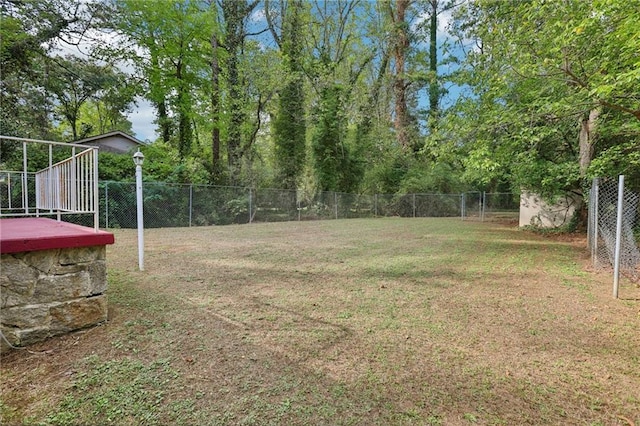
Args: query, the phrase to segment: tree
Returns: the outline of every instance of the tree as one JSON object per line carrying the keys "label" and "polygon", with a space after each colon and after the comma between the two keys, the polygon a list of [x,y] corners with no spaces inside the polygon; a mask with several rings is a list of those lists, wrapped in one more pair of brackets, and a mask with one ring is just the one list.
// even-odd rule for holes
{"label": "tree", "polygon": [[243,140],[242,127],[246,119],[244,82],[239,65],[247,35],[246,26],[246,21],[257,5],[258,0],[222,0],[221,4],[222,14],[224,21],[224,37],[223,46],[226,52],[225,71],[225,76],[228,84],[229,96],[228,106],[229,110],[229,125],[227,133],[227,159],[230,183],[237,183],[241,166]]}
{"label": "tree", "polygon": [[587,3],[578,1],[558,2],[496,2],[480,1],[460,8],[459,28],[467,40],[476,40],[477,47],[468,53],[466,80],[473,87],[476,106],[484,108],[476,133],[484,135],[473,143],[470,156],[484,151],[491,156],[491,144],[505,153],[502,168],[509,168],[515,178],[514,185],[548,194],[579,188],[589,169],[591,160],[617,142],[613,134],[605,135],[601,130],[611,120],[622,123],[622,130],[638,142],[640,99],[635,88],[640,80],[640,72],[635,65],[637,58],[635,16],[639,3],[603,0]]}
{"label": "tree", "polygon": [[95,98],[89,101],[89,106],[95,109],[95,116],[94,127],[99,134],[105,133],[116,130],[120,130],[128,133],[132,133],[132,125],[125,114],[131,111],[131,106],[134,102],[138,89],[135,84],[131,84],[128,78],[125,74],[110,66],[110,72],[105,75],[106,79],[105,85]]}
{"label": "tree", "polygon": [[48,68],[48,77],[45,83],[45,88],[56,98],[58,105],[57,110],[61,117],[68,123],[72,140],[77,140],[89,136],[93,130],[89,125],[79,132],[79,122],[81,110],[91,99],[104,103],[110,111],[112,119],[118,119],[121,112],[127,109],[132,100],[133,95],[130,93],[118,98],[116,88],[124,86],[124,75],[116,71],[111,67],[99,65],[90,60],[75,56],[68,55],[64,58],[58,57],[53,58]]}
{"label": "tree", "polygon": [[[189,155],[192,148],[194,137],[193,120],[194,88],[202,86],[204,82],[202,77],[206,74],[207,63],[205,59],[202,40],[207,40],[211,33],[213,22],[200,4],[184,0],[173,0],[158,7],[158,3],[133,0],[116,0],[115,7],[118,20],[113,26],[132,44],[121,53],[124,59],[131,60],[144,78],[147,87],[146,96],[156,107],[161,136],[165,142],[175,144],[183,158]],[[145,53],[141,56],[135,49],[142,49]]]}
{"label": "tree", "polygon": [[[210,173],[212,182],[217,183],[222,179],[221,146],[221,110],[222,106],[220,82],[221,71],[220,62],[221,51],[220,40],[220,33],[218,25],[213,25],[211,31],[210,39],[211,53],[211,92],[210,96],[211,108],[210,116],[211,120],[211,148],[212,152],[211,159],[211,168]],[[209,6],[212,13],[212,18],[216,24],[218,15],[216,4],[212,1]]]}
{"label": "tree", "polygon": [[393,84],[394,102],[394,125],[396,132],[399,145],[406,149],[411,145],[409,127],[411,121],[409,115],[407,101],[407,89],[410,83],[407,81],[405,73],[406,69],[406,61],[410,44],[409,26],[407,14],[411,1],[409,0],[396,0],[394,8],[390,0],[385,4],[393,25],[392,47],[394,66],[394,80]]}
{"label": "tree", "polygon": [[279,48],[287,77],[284,86],[279,92],[278,107],[273,124],[273,134],[278,182],[281,182],[284,189],[296,189],[298,180],[305,165],[306,143],[305,96],[304,92],[303,47],[303,9],[304,5],[302,0],[292,0],[287,3],[281,2],[280,15],[282,27],[280,33],[276,27],[274,12],[271,8],[271,2],[267,0],[265,4],[265,11],[271,33]]}
{"label": "tree", "polygon": [[428,87],[430,131],[436,130],[436,124],[440,116],[440,103],[443,93],[440,75],[438,70],[439,62],[438,52],[440,48],[438,39],[439,17],[442,14],[457,7],[453,0],[427,0],[427,6],[429,17],[429,68],[428,78],[429,88]]}
{"label": "tree", "polygon": [[[433,0],[388,0],[384,4],[390,27],[389,42],[392,72],[394,101],[393,110],[394,126],[399,144],[406,151],[419,152],[421,135],[420,121],[426,121],[431,132],[435,131],[437,121],[440,115],[440,100],[444,92],[442,88],[441,77],[438,72],[438,53],[441,48],[438,38],[438,16],[454,7],[453,1]],[[418,108],[420,93],[427,86],[428,108],[427,116]],[[428,43],[428,52],[421,46]]]}
{"label": "tree", "polygon": [[359,42],[367,37],[363,26],[359,25],[357,11],[362,5],[360,1],[356,1],[315,2],[311,13],[319,19],[310,34],[310,50],[313,56],[310,65],[306,70],[315,92],[315,106],[312,111],[314,127],[312,131],[312,141],[313,163],[320,190],[351,192],[357,189],[363,176],[364,168],[357,154],[358,148],[349,137],[349,126],[359,118],[350,113],[356,104],[353,96],[365,70],[377,52]]}
{"label": "tree", "polygon": [[77,45],[82,41],[93,24],[92,18],[100,9],[102,5],[91,5],[79,0],[52,0],[28,1],[6,0],[0,3],[2,22],[0,26],[0,58],[2,65],[2,79],[0,79],[0,133],[5,134],[38,138],[50,138],[52,129],[52,103],[44,87],[49,72],[47,58],[54,46],[62,44],[68,46]]}
{"label": "tree", "polygon": [[[100,98],[90,98],[80,107],[78,117],[78,126],[79,130],[78,137],[81,139],[89,136],[106,133],[117,130],[131,134],[133,130],[131,121],[126,117],[121,109],[115,104],[111,104],[111,100]],[[65,121],[61,121],[55,128],[56,136],[62,139],[70,139],[71,131],[71,127]],[[129,110],[129,104],[126,104],[124,112]]]}

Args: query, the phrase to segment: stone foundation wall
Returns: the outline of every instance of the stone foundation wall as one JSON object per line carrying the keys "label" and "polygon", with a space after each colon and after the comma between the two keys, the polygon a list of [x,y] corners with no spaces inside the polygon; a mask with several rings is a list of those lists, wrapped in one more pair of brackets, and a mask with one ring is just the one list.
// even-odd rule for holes
{"label": "stone foundation wall", "polygon": [[[68,248],[5,254],[1,254],[0,275],[0,329],[5,338],[14,346],[25,346],[50,337],[97,324],[107,319],[106,278],[106,246],[93,246],[91,247]],[[4,339],[0,339],[2,352],[9,348]]]}

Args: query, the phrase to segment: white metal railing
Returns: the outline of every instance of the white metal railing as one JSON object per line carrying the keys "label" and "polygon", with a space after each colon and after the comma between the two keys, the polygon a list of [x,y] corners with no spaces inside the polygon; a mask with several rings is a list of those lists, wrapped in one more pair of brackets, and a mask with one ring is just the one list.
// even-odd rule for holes
{"label": "white metal railing", "polygon": [[[94,229],[98,230],[99,221],[98,180],[98,148],[84,145],[28,139],[6,136],[0,136],[1,142],[12,141],[22,144],[22,160],[23,168],[22,172],[10,171],[0,171],[0,216],[4,217],[54,215],[60,220],[62,214],[93,214]],[[28,171],[29,162],[27,144],[36,144],[47,147],[43,150],[48,151],[48,166],[34,173]],[[53,164],[54,148],[59,149],[63,147],[70,151],[70,157]],[[16,198],[19,192],[20,198]]]}

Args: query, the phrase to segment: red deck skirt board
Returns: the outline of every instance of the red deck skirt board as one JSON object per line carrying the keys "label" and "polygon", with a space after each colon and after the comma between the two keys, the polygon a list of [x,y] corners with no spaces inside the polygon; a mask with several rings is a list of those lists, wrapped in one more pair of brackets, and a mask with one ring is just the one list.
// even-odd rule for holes
{"label": "red deck skirt board", "polygon": [[13,218],[9,219],[0,219],[0,254],[53,249],[83,247],[110,244],[114,244],[114,235],[104,231],[96,231],[92,228],[64,222],[60,222],[47,218]]}

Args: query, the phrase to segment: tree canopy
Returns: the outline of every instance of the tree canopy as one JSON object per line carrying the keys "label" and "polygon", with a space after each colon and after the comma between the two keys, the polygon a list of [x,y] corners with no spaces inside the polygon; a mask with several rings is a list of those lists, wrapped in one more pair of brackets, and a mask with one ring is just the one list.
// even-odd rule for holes
{"label": "tree canopy", "polygon": [[385,0],[374,2],[363,0],[166,0],[161,3],[142,0],[2,0],[0,130],[2,134],[69,141],[113,130],[133,131],[127,116],[141,99],[153,107],[157,129],[153,152],[169,164],[169,179],[224,184],[357,192],[421,192],[473,190],[506,191],[531,190],[551,197],[564,191],[581,192],[590,177],[624,173],[640,183],[640,0],[503,1]]}

